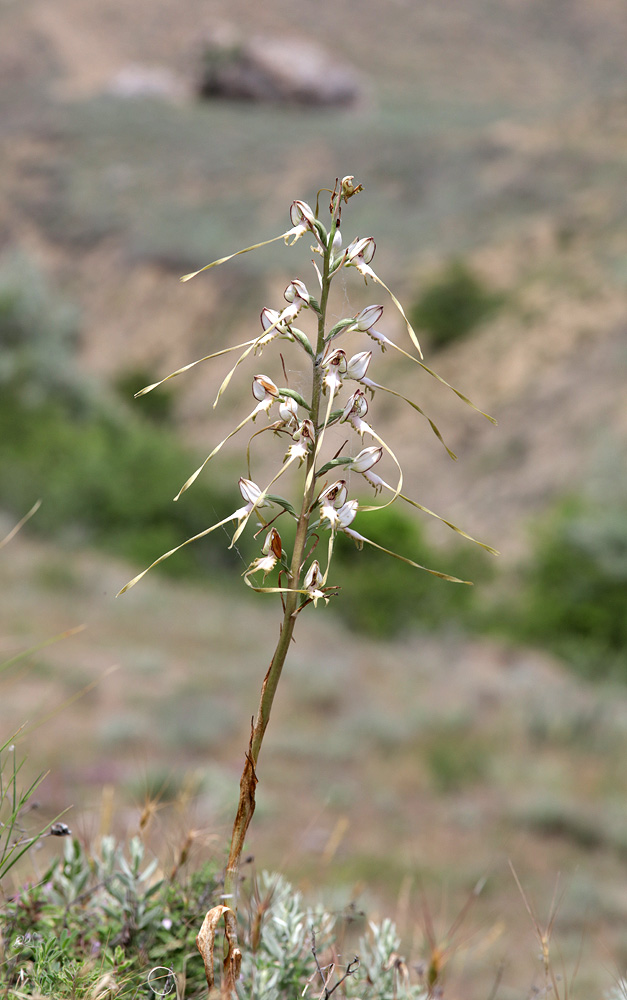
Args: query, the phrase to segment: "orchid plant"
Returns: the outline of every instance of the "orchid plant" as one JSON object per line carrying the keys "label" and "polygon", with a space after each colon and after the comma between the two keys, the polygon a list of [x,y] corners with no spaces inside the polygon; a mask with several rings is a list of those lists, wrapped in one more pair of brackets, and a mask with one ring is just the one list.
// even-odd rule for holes
{"label": "orchid plant", "polygon": [[[371,267],[376,247],[373,237],[357,237],[343,249],[341,227],[343,207],[363,188],[350,175],[318,193],[315,210],[299,199],[290,207],[291,228],[273,239],[237,251],[183,277],[183,281],[278,239],[292,246],[303,236],[312,241],[316,295],[297,277],[285,288],[283,308],[265,307],[261,312],[261,331],[252,339],[201,358],[138,392],[138,397],[203,362],[237,351],[241,352],[220,386],[213,406],[218,403],[242,363],[276,341],[287,344],[300,357],[304,383],[309,382],[307,397],[265,373],[255,374],[252,383],[252,408],[212,451],[181,487],[176,500],[189,488],[230,439],[263,416],[267,422],[252,434],[247,448],[249,471],[251,447],[263,432],[271,431],[279,458],[277,472],[262,487],[248,476],[238,480],[243,503],[233,513],[167,552],[123,587],[121,594],[136,584],[147,572],[186,545],[232,523],[231,548],[248,527],[260,541],[261,551],[242,574],[246,585],[259,593],[278,595],[283,611],[277,644],[264,680],[245,760],[224,883],[224,904],[208,913],[198,938],[209,984],[213,984],[213,941],[218,920],[224,918],[228,942],[223,983],[224,992],[234,991],[241,956],[237,944],[236,915],[239,864],[245,837],[254,812],[258,759],[276,691],[298,617],[305,607],[325,603],[338,592],[331,575],[334,546],[340,532],[353,540],[359,549],[371,545],[414,567],[457,584],[468,583],[419,564],[404,554],[390,552],[358,531],[359,514],[402,501],[444,522],[448,527],[474,542],[470,535],[403,493],[403,470],[393,450],[370,422],[370,405],[379,392],[399,397],[420,414],[452,457],[438,428],[418,404],[373,378],[373,353],[391,349],[444,385],[475,410],[474,403],[425,365],[419,341],[398,299]],[[333,281],[351,270],[385,290],[401,316],[409,340],[405,348],[378,330],[384,307],[375,303],[330,325],[329,295]],[[365,504],[355,496],[362,479],[372,488],[376,502]],[[288,497],[276,492],[278,482],[297,482],[295,495]],[[330,194],[327,219],[323,223],[319,203],[322,192]],[[331,444],[330,427],[347,433],[343,445]],[[365,339],[365,348],[350,354],[348,342]],[[311,316],[313,333],[300,328],[304,317]]]}

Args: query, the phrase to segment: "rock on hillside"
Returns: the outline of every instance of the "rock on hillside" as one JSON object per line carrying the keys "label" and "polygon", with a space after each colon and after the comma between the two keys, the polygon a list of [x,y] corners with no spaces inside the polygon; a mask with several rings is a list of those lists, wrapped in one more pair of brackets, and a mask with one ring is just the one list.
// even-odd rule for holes
{"label": "rock on hillside", "polygon": [[301,38],[255,36],[242,40],[228,31],[225,37],[223,32],[215,33],[209,38],[204,53],[204,63],[197,90],[201,97],[323,107],[345,107],[354,105],[362,98],[363,88],[355,71],[340,63],[316,44]]}

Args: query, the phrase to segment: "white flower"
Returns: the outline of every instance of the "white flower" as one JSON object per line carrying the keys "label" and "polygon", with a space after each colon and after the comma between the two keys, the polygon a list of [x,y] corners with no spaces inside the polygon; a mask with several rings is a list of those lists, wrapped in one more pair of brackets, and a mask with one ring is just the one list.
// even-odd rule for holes
{"label": "white flower", "polygon": [[376,250],[376,243],[372,237],[354,239],[347,249],[347,264],[355,266],[360,270],[364,264],[368,265],[373,258]]}
{"label": "white flower", "polygon": [[327,388],[334,395],[338,392],[342,385],[341,375],[347,371],[346,353],[341,349],[336,349],[329,352],[322,360],[322,367],[327,370],[323,382],[323,387],[326,392]]}
{"label": "white flower", "polygon": [[262,491],[257,484],[250,480],[240,477],[238,485],[243,498],[246,502],[245,506],[238,509],[225,520],[237,520],[239,525],[251,513],[253,509],[259,509],[271,506],[273,504],[267,498],[259,499],[262,495]]}
{"label": "white flower", "polygon": [[260,500],[262,491],[257,484],[250,480],[240,477],[238,485],[242,496],[247,504],[247,511],[252,510],[253,506],[260,508],[263,507],[271,506],[271,502],[266,499]]}
{"label": "white flower", "polygon": [[305,285],[300,279],[294,279],[287,287],[284,293],[284,297],[289,303],[293,303],[295,299],[300,298],[305,306],[309,304],[309,294]]}
{"label": "white flower", "polygon": [[340,422],[349,422],[353,428],[362,436],[367,431],[371,431],[368,423],[362,419],[368,411],[368,402],[362,390],[358,389],[349,398],[344,408]]}
{"label": "white flower", "polygon": [[281,558],[282,550],[281,538],[276,528],[272,527],[266,536],[262,549],[263,555],[252,562],[244,575],[247,577],[258,571],[262,571],[265,578]]}
{"label": "white flower", "polygon": [[355,517],[358,507],[358,500],[351,500],[345,502],[337,511],[337,525],[339,529],[343,531],[351,524]]}
{"label": "white flower", "polygon": [[320,519],[328,521],[332,527],[336,525],[338,521],[338,516],[337,511],[347,502],[347,485],[345,480],[338,480],[325,489],[320,495],[318,499],[318,503],[320,508]]}
{"label": "white flower", "polygon": [[313,442],[315,435],[315,429],[311,418],[307,418],[302,421],[293,435],[293,439],[297,441],[304,439],[310,444]]}
{"label": "white flower", "polygon": [[337,480],[323,491],[320,495],[318,501],[320,503],[331,503],[334,507],[339,508],[346,502],[347,494],[347,484],[345,480]]}
{"label": "white flower", "polygon": [[303,583],[303,589],[308,592],[309,600],[312,600],[315,608],[319,599],[324,599],[327,604],[328,599],[321,588],[324,582],[323,575],[318,561],[314,559],[306,574]]}
{"label": "white flower", "polygon": [[393,343],[389,339],[378,331],[374,329],[375,324],[379,321],[383,312],[383,305],[372,305],[366,307],[358,313],[351,328],[362,332],[366,332],[380,347],[383,352],[386,346]]}
{"label": "white flower", "polygon": [[318,237],[315,227],[315,217],[312,210],[308,204],[300,200],[295,200],[290,207],[290,219],[294,227],[282,235],[287,245],[292,237],[291,246],[303,235],[307,232],[313,232]]}
{"label": "white flower", "polygon": [[289,304],[280,314],[280,321],[288,325],[291,324],[303,307],[307,308],[309,305],[309,294],[303,282],[299,279],[293,279],[285,290],[284,297]]}
{"label": "white flower", "polygon": [[298,406],[295,400],[292,397],[288,396],[279,400],[279,415],[282,425],[287,428],[298,424]]}
{"label": "white flower", "polygon": [[256,407],[252,414],[253,421],[255,420],[258,413],[263,411],[268,414],[273,403],[280,399],[279,390],[275,383],[269,377],[262,374],[254,375],[252,386],[252,392],[254,397],[258,402]]}
{"label": "white flower", "polygon": [[260,338],[257,346],[261,349],[274,339],[280,337],[288,340],[293,341],[294,339],[287,326],[280,321],[280,312],[265,306],[260,315],[261,323],[266,335]]}

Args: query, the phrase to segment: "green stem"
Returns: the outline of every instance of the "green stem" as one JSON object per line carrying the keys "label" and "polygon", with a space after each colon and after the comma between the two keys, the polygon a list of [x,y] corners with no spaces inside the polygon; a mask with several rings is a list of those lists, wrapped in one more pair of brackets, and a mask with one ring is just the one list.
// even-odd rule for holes
{"label": "green stem", "polygon": [[280,633],[276,648],[263,682],[257,715],[253,722],[246,761],[240,782],[240,797],[232,834],[229,857],[225,874],[224,889],[224,901],[236,912],[240,860],[247,831],[255,809],[256,767],[274,698],[293,635],[300,597],[298,593],[305,556],[312,505],[315,499],[316,479],[312,473],[319,430],[318,426],[323,375],[321,363],[325,342],[325,328],[327,305],[331,279],[329,275],[331,247],[335,225],[332,225],[327,247],[324,256],[316,354],[313,364],[313,371],[310,415],[315,429],[314,441],[306,462],[305,482],[310,484],[304,492],[300,515],[298,519]]}

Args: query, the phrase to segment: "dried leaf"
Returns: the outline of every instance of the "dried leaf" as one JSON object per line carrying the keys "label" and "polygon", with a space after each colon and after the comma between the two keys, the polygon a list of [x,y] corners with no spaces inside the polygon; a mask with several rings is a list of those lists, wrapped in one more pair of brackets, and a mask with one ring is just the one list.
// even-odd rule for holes
{"label": "dried leaf", "polygon": [[235,913],[227,905],[219,905],[208,911],[196,939],[197,947],[204,961],[207,984],[210,992],[213,990],[215,981],[214,972],[214,947],[216,930],[220,919],[224,919],[227,950],[223,965],[223,975],[221,987],[221,996],[226,1000],[235,994],[235,984],[239,977],[242,957],[238,944]]}

